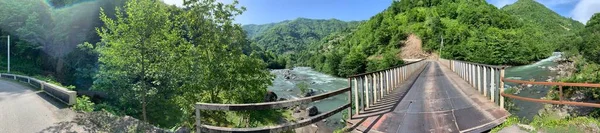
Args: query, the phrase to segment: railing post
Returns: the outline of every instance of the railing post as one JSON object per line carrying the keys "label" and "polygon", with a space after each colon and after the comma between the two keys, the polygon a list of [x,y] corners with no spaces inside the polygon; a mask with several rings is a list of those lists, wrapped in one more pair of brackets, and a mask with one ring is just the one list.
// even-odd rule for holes
{"label": "railing post", "polygon": [[[357,109],[355,109],[357,116],[359,113],[359,109],[360,111],[359,104],[360,104],[359,101],[359,92],[361,91],[358,91],[358,78],[356,77],[354,77],[354,90],[355,88],[354,94],[355,108]],[[349,116],[350,118],[352,117],[350,116]]]}
{"label": "railing post", "polygon": [[504,96],[501,95],[502,94],[504,93],[504,80],[503,82],[505,72],[504,68],[501,68],[500,73],[500,80],[499,78],[500,83],[500,105],[504,110],[505,105],[504,104]]}
{"label": "railing post", "polygon": [[488,70],[487,66],[482,68],[484,69],[483,72],[483,82],[484,80],[483,85],[483,90],[484,96],[488,97],[487,96],[487,88],[488,90],[487,81],[488,83],[487,78],[487,68]]}
{"label": "railing post", "polygon": [[390,93],[389,80],[389,70],[384,71],[385,75],[384,74],[385,78],[384,76],[385,82],[385,87],[388,94]]}
{"label": "railing post", "polygon": [[490,72],[491,76],[490,78],[491,82],[490,85],[491,85],[490,89],[491,101],[495,103],[495,93],[494,95],[495,89],[495,75],[494,77],[495,73],[495,68],[491,68],[491,74]]}
{"label": "railing post", "polygon": [[365,97],[365,104],[366,108],[369,108],[370,107],[369,90],[369,79],[368,75],[365,75],[364,85]]}
{"label": "railing post", "polygon": [[477,66],[477,88],[479,93],[481,93],[481,86],[480,88],[481,82],[481,67],[483,66]]}
{"label": "railing post", "polygon": [[352,115],[352,93],[353,91],[352,82],[351,78],[348,78],[348,84],[350,88],[350,92],[349,90],[348,93],[347,99],[349,104],[350,102],[350,107],[348,107],[348,111],[347,109],[348,115],[347,113],[348,119],[351,119]]}
{"label": "railing post", "polygon": [[377,73],[373,73],[372,76],[372,81],[373,85],[372,83],[373,93],[373,104],[374,104],[379,100],[379,96],[377,95],[378,93],[378,75]]}
{"label": "railing post", "polygon": [[461,62],[461,79],[462,77],[465,81],[466,80],[465,75],[465,68],[466,68],[464,63]]}
{"label": "railing post", "polygon": [[385,92],[384,85],[384,74],[386,73],[382,72],[378,72],[379,83],[380,95],[380,99],[383,99],[384,96],[386,91]]}
{"label": "railing post", "polygon": [[201,133],[201,114],[199,109],[197,108],[195,108],[196,116],[196,131],[197,133]]}
{"label": "railing post", "polygon": [[476,80],[475,82],[476,78],[475,73],[476,75],[475,65],[472,64],[471,67],[471,84],[474,88],[476,85]]}

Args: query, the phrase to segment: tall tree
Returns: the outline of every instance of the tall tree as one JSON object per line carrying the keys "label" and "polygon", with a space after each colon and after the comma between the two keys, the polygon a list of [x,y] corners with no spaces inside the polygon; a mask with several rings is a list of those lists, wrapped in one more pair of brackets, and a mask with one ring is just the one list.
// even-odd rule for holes
{"label": "tall tree", "polygon": [[[102,12],[101,16],[101,20],[105,23],[104,27],[97,29],[98,33],[102,38],[104,45],[100,46],[99,51],[100,55],[99,60],[101,64],[99,78],[100,89],[106,90],[111,94],[118,96],[121,101],[126,103],[140,101],[132,104],[141,106],[142,117],[144,121],[148,121],[147,112],[148,98],[168,88],[168,83],[161,80],[170,76],[168,67],[172,65],[178,65],[172,63],[175,51],[181,41],[180,32],[175,29],[178,25],[171,19],[172,15],[164,4],[159,1],[151,0],[131,0],[126,3],[125,10],[117,10],[116,19],[112,19]],[[117,86],[126,88],[115,88],[111,86],[102,86],[102,84],[110,84],[115,82],[122,83]]]}

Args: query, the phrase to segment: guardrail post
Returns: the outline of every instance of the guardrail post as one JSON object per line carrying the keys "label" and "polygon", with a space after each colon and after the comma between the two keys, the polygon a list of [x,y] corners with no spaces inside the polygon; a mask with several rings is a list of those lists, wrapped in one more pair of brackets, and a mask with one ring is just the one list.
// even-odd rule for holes
{"label": "guardrail post", "polygon": [[488,89],[487,85],[487,81],[488,83],[487,78],[487,69],[488,69],[487,67],[483,67],[484,71],[483,69],[483,82],[484,80],[483,85],[483,90],[484,96],[488,97],[487,96],[487,87]]}
{"label": "guardrail post", "polygon": [[[504,83],[503,78],[504,80],[504,75],[505,71],[504,68],[501,68],[500,73],[500,77],[499,82],[500,80],[500,93],[498,94],[503,94],[504,92]],[[503,109],[505,105],[504,104],[504,96],[500,95],[500,105]]]}
{"label": "guardrail post", "polygon": [[491,74],[490,72],[491,76],[490,78],[491,82],[490,85],[491,85],[490,89],[491,101],[495,103],[495,93],[494,95],[495,89],[495,75],[494,77],[495,73],[495,68],[491,68]]}

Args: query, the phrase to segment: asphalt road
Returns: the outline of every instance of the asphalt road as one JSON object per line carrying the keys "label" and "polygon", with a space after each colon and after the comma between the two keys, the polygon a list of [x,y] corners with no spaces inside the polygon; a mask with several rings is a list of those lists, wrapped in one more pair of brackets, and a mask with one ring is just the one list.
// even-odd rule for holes
{"label": "asphalt road", "polygon": [[[45,132],[54,132],[59,130],[55,129],[62,123],[72,120],[76,114],[65,105],[56,101],[42,91],[34,90],[26,84],[16,82],[3,79],[0,79],[0,133],[22,133]],[[68,127],[72,129],[72,126]]]}

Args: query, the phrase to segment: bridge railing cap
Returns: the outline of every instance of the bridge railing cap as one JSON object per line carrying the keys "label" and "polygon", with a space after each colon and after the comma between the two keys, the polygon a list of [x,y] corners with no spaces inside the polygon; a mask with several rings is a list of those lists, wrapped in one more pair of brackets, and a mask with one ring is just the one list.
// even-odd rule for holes
{"label": "bridge railing cap", "polygon": [[424,59],[420,59],[420,60],[412,62],[411,62],[397,66],[391,67],[389,68],[376,71],[364,73],[353,75],[346,78],[352,78],[366,75],[375,73],[385,71],[392,69],[406,66],[419,62],[426,60]]}
{"label": "bridge railing cap", "polygon": [[452,60],[454,61],[466,63],[476,65],[488,67],[500,69],[505,69],[510,67],[512,66],[506,65],[490,65],[477,63],[465,61],[456,60]]}

